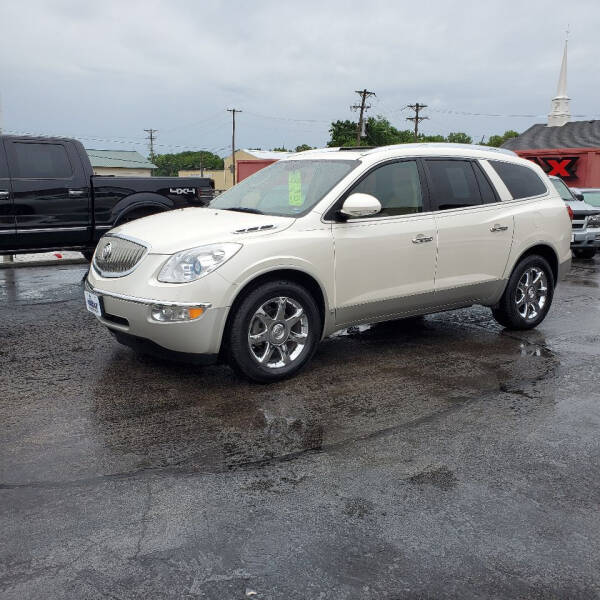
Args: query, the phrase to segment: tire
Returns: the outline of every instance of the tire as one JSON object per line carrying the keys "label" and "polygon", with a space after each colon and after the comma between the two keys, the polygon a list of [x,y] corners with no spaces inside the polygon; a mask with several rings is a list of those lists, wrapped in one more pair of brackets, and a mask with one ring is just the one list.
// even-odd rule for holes
{"label": "tire", "polygon": [[264,283],[249,292],[234,309],[225,339],[225,354],[230,365],[237,373],[259,383],[270,383],[291,377],[299,373],[311,359],[315,352],[321,336],[321,317],[315,300],[305,288],[295,282],[287,280],[272,280]]}
{"label": "tire", "polygon": [[525,330],[534,328],[544,320],[552,303],[555,283],[553,273],[547,261],[539,255],[530,255],[521,260],[514,269],[499,304],[492,309],[493,316],[499,324],[509,329],[518,330]]}
{"label": "tire", "polygon": [[575,249],[574,248],[573,253],[576,258],[589,259],[593,258],[598,250],[595,248],[584,248],[582,249]]}
{"label": "tire", "polygon": [[93,249],[88,249],[81,252],[84,258],[89,262],[91,262],[95,251],[95,248],[91,248]]}

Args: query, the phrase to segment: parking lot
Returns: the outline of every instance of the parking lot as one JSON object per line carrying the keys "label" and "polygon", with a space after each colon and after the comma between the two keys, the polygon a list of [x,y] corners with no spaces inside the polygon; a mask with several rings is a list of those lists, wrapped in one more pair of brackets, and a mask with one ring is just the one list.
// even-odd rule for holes
{"label": "parking lot", "polygon": [[600,259],[575,261],[567,281],[559,285],[550,315],[536,331],[505,333],[481,307],[341,332],[322,343],[311,366],[296,379],[268,386],[246,383],[225,366],[195,367],[142,357],[117,344],[85,309],[82,298],[83,266],[0,269],[0,384],[1,526],[0,595],[3,599],[44,598],[283,598],[287,599],[404,598],[597,598],[600,594],[600,366]]}

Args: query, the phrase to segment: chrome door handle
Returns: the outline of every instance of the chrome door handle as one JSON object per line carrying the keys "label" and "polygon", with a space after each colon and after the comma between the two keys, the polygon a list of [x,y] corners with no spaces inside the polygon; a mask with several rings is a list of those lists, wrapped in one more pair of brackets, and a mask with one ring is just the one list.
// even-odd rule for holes
{"label": "chrome door handle", "polygon": [[493,232],[506,231],[508,228],[508,226],[503,226],[499,224],[495,224],[494,226],[490,228],[490,231]]}
{"label": "chrome door handle", "polygon": [[9,196],[9,191],[7,190],[0,190],[0,198],[5,198]]}
{"label": "chrome door handle", "polygon": [[422,234],[418,234],[415,238],[411,239],[414,244],[418,244],[433,241],[433,236],[426,236]]}
{"label": "chrome door handle", "polygon": [[68,191],[68,195],[72,197],[79,197],[84,195],[85,193],[85,191],[80,189],[69,189]]}

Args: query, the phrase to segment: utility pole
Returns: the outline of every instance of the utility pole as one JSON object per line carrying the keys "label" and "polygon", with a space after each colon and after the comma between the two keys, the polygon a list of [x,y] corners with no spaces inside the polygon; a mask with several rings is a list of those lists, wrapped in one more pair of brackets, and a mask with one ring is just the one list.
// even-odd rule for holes
{"label": "utility pole", "polygon": [[236,113],[241,113],[242,111],[238,109],[232,108],[226,110],[232,113],[232,175],[233,185],[237,184],[236,179],[237,179],[236,174],[235,139],[235,117]]}
{"label": "utility pole", "polygon": [[419,116],[419,113],[422,109],[427,108],[427,105],[421,104],[418,102],[413,105],[408,105],[408,107],[415,112],[415,117],[407,117],[407,120],[414,122],[414,142],[418,141],[418,132],[419,122],[430,118],[426,116]]}
{"label": "utility pole", "polygon": [[372,96],[376,96],[375,92],[368,91],[366,88],[362,90],[355,90],[355,92],[361,97],[361,101],[359,105],[354,105],[350,107],[353,110],[360,110],[360,114],[358,123],[357,128],[357,134],[356,138],[357,146],[361,145],[360,144],[361,137],[365,137],[364,124],[364,112],[372,107],[366,104],[366,99]]}
{"label": "utility pole", "polygon": [[154,142],[156,138],[156,133],[159,131],[155,129],[144,129],[145,132],[149,134],[147,138],[149,141],[150,158],[151,162],[154,162],[155,155],[154,152]]}

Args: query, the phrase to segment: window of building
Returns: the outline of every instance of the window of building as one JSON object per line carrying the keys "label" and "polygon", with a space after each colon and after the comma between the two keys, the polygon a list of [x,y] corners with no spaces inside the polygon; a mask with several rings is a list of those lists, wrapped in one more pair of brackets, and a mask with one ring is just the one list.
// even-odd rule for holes
{"label": "window of building", "polygon": [[53,179],[66,178],[72,177],[72,168],[65,147],[61,144],[34,143],[24,142],[16,142],[13,144],[14,152],[14,165],[12,165],[13,176],[19,178]]}
{"label": "window of building", "polygon": [[431,196],[432,210],[445,210],[480,205],[482,200],[473,167],[470,161],[461,160],[427,159],[426,163],[431,187]]}
{"label": "window of building", "polygon": [[519,199],[541,195],[547,192],[546,186],[533,169],[522,165],[511,163],[491,160],[489,161],[500,177],[514,199]]}
{"label": "window of building", "polygon": [[423,208],[422,194],[418,168],[415,161],[403,161],[384,165],[371,172],[358,184],[353,188],[351,193],[364,193],[369,194],[377,198],[382,206],[381,212],[373,216],[394,216],[422,212]]}

